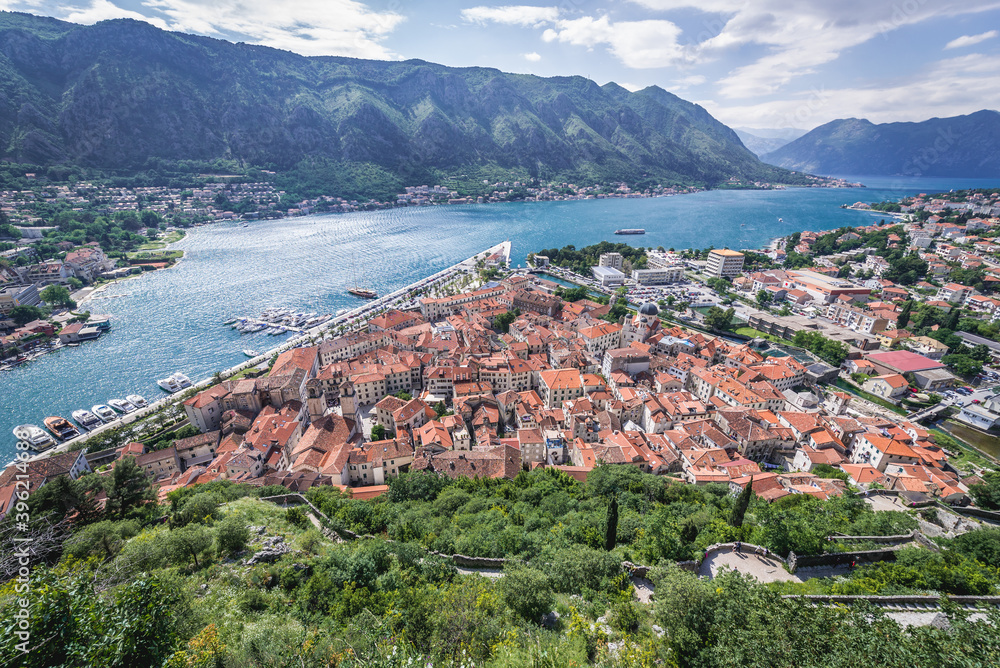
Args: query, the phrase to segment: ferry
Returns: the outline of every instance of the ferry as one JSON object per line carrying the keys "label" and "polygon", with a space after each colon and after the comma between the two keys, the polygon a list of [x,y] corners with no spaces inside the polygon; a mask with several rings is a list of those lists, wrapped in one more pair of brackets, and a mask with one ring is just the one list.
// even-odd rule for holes
{"label": "ferry", "polygon": [[80,435],[80,431],[67,420],[58,416],[44,418],[43,423],[49,431],[53,433],[59,440],[67,440]]}
{"label": "ferry", "polygon": [[619,235],[643,235],[646,233],[645,229],[638,228],[634,229],[620,229],[615,231],[614,234]]}
{"label": "ferry", "polygon": [[118,418],[118,416],[113,409],[106,405],[98,404],[91,407],[91,412],[106,423],[110,422]]}
{"label": "ferry", "polygon": [[103,421],[90,411],[83,409],[72,411],[72,418],[85,429],[90,430],[104,423]]}
{"label": "ferry", "polygon": [[26,424],[15,427],[12,432],[18,441],[26,442],[31,449],[40,452],[45,450],[55,445],[56,441],[42,429],[35,425],[30,424]]}
{"label": "ferry", "polygon": [[141,395],[135,394],[131,394],[126,397],[126,401],[132,405],[135,409],[147,407],[148,405],[147,401]]}
{"label": "ferry", "polygon": [[127,400],[119,399],[111,399],[106,403],[112,408],[124,414],[130,413],[136,410],[136,408],[132,403]]}

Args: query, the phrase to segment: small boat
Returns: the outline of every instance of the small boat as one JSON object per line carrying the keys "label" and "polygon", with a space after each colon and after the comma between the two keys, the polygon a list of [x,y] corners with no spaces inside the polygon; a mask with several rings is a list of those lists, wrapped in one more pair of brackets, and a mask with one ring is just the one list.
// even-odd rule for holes
{"label": "small boat", "polygon": [[779,223],[784,223],[783,218],[779,217],[778,220]]}
{"label": "small boat", "polygon": [[93,406],[90,411],[96,415],[96,416],[106,423],[110,422],[118,418],[118,416],[113,409],[106,405],[99,404]]}
{"label": "small boat", "polygon": [[176,372],[170,377],[177,382],[181,389],[191,387],[192,384],[189,378],[184,374],[180,372]]}
{"label": "small boat", "polygon": [[254,350],[250,349],[245,349],[242,351],[247,357],[252,358],[259,357],[260,353]]}
{"label": "small boat", "polygon": [[31,449],[39,452],[47,449],[55,445],[56,441],[40,427],[30,424],[16,426],[13,431],[14,436],[20,441],[26,442]]}
{"label": "small boat", "polygon": [[97,426],[104,424],[102,420],[89,410],[81,409],[72,412],[72,418],[82,427],[87,430],[90,430]]}
{"label": "small boat", "polygon": [[106,403],[112,408],[124,414],[131,413],[137,408],[127,400],[119,399],[111,399]]}
{"label": "small boat", "polygon": [[172,376],[168,376],[168,377],[158,380],[157,383],[162,389],[168,392],[173,393],[180,391],[182,389],[178,381]]}
{"label": "small boat", "polygon": [[59,440],[65,440],[73,438],[80,435],[80,431],[67,420],[58,416],[44,418],[43,423],[49,431],[53,433]]}
{"label": "small boat", "polygon": [[244,223],[240,226],[244,228],[250,227],[248,223]]}
{"label": "small boat", "polygon": [[131,394],[126,397],[127,402],[131,404],[135,409],[147,407],[149,403],[141,395],[135,394]]}

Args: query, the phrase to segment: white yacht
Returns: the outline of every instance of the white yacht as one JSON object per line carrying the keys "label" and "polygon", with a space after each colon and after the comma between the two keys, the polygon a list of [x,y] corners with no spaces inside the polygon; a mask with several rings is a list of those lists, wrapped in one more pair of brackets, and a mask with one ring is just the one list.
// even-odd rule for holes
{"label": "white yacht", "polygon": [[157,384],[164,390],[171,393],[176,393],[182,389],[180,383],[172,376],[158,380]]}
{"label": "white yacht", "polygon": [[31,424],[19,425],[13,429],[13,433],[17,440],[26,442],[30,448],[36,451],[43,451],[56,444],[56,440],[39,427]]}
{"label": "white yacht", "polygon": [[171,376],[179,385],[181,389],[191,387],[192,384],[189,378],[184,374],[180,372],[176,372]]}
{"label": "white yacht", "polygon": [[93,413],[105,423],[110,422],[118,418],[118,416],[113,409],[106,405],[98,404],[91,407],[91,412]]}
{"label": "white yacht", "polygon": [[102,420],[89,410],[81,409],[72,412],[72,418],[85,429],[89,430],[103,423]]}
{"label": "white yacht", "polygon": [[147,407],[149,403],[141,395],[135,394],[131,394],[126,397],[127,402],[129,403],[137,409]]}
{"label": "white yacht", "polygon": [[250,349],[244,349],[243,352],[247,357],[252,358],[259,357],[260,353],[254,350]]}
{"label": "white yacht", "polygon": [[109,406],[122,413],[125,414],[133,412],[136,408],[132,403],[127,400],[119,399],[112,399],[107,402]]}

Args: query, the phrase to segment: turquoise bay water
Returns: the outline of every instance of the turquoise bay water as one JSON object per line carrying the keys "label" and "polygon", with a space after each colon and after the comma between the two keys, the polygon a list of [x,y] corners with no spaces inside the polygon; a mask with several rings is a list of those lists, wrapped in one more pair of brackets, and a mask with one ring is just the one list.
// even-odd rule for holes
{"label": "turquoise bay water", "polygon": [[[245,359],[243,348],[267,349],[280,339],[259,334],[243,336],[221,323],[236,316],[256,315],[268,306],[285,306],[302,312],[331,313],[359,302],[343,291],[352,281],[352,263],[382,295],[437,271],[507,238],[513,242],[513,264],[522,263],[529,252],[572,244],[581,247],[604,240],[654,247],[759,247],[773,238],[804,230],[821,230],[878,221],[877,214],[839,209],[840,205],[957,188],[999,186],[1000,181],[937,179],[878,179],[851,177],[871,186],[865,190],[792,189],[781,191],[713,191],[670,198],[447,206],[307,217],[250,223],[247,229],[231,222],[194,229],[177,247],[187,252],[178,266],[117,284],[86,305],[92,312],[112,315],[112,331],[97,341],[62,350],[0,374],[0,461],[10,461],[14,452],[13,426],[24,423],[40,424],[46,416],[61,415],[134,392],[155,399],[163,395],[155,380],[180,370],[197,382]],[[614,229],[645,227],[644,236],[614,236]]]}

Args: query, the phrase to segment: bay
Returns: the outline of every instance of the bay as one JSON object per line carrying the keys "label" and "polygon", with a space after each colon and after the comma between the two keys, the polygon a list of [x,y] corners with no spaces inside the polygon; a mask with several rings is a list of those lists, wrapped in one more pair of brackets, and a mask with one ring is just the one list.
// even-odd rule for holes
{"label": "bay", "polygon": [[[62,415],[135,392],[151,400],[163,396],[155,380],[180,370],[196,382],[246,359],[241,350],[270,348],[285,337],[243,336],[221,323],[237,316],[254,316],[269,306],[285,306],[301,312],[332,313],[359,303],[344,291],[355,272],[384,295],[504,240],[513,241],[512,264],[523,264],[528,253],[569,244],[581,247],[605,240],[638,246],[754,248],[792,232],[872,224],[883,216],[867,212],[841,209],[839,205],[899,198],[910,194],[963,188],[1000,186],[1000,180],[900,179],[848,176],[869,186],[864,189],[797,189],[758,191],[714,191],[673,197],[425,207],[346,214],[324,214],[248,224],[221,223],[190,230],[188,236],[173,247],[185,250],[185,258],[175,267],[116,284],[85,305],[91,311],[112,316],[112,331],[97,341],[62,349],[0,375],[0,461],[10,461],[14,453],[13,426],[25,423],[39,424],[49,415]],[[646,228],[643,236],[614,236],[615,228]]]}

